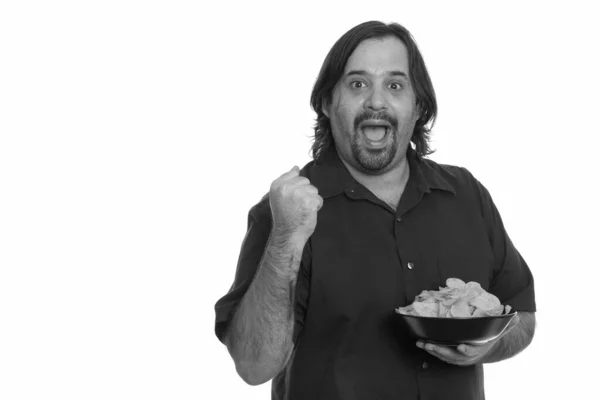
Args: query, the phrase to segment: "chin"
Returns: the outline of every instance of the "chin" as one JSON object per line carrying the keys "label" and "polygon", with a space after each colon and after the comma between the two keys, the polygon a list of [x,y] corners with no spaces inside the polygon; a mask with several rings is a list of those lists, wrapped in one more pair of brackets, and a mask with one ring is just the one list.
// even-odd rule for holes
{"label": "chin", "polygon": [[368,155],[366,156],[363,154],[355,158],[356,163],[366,172],[376,172],[381,171],[385,169],[390,165],[391,165],[394,159],[394,155],[386,151],[385,153],[378,156]]}

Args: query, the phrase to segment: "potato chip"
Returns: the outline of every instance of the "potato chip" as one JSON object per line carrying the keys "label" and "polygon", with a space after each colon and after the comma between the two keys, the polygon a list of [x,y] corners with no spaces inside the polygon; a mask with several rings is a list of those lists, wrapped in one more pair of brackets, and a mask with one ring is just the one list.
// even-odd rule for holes
{"label": "potato chip", "polygon": [[459,318],[467,318],[471,316],[471,314],[468,303],[463,299],[460,300],[454,303],[450,309],[450,313],[452,317]]}
{"label": "potato chip", "polygon": [[502,305],[501,304],[498,298],[490,293],[485,292],[480,294],[474,298],[470,300],[470,303],[477,308],[487,311],[492,310]]}
{"label": "potato chip", "polygon": [[475,308],[474,313],[473,311],[472,317],[485,317],[489,315],[483,310]]}
{"label": "potato chip", "polygon": [[439,308],[438,304],[435,302],[430,303],[424,302],[413,303],[413,308],[414,310],[417,314],[422,316],[437,317]]}
{"label": "potato chip", "polygon": [[439,303],[439,308],[438,317],[446,317],[448,314],[450,310],[450,308],[445,306],[442,302]]}
{"label": "potato chip", "polygon": [[498,316],[504,313],[508,314],[512,308],[508,305],[503,306],[497,297],[483,289],[479,283],[473,281],[466,283],[462,280],[458,278],[448,278],[446,281],[446,287],[440,287],[438,291],[428,290],[424,290],[417,296],[412,304],[405,307],[396,308],[396,312],[407,315],[447,318],[468,318],[477,317]]}
{"label": "potato chip", "polygon": [[452,288],[461,289],[465,287],[466,286],[465,282],[460,279],[456,278],[449,278],[448,280],[447,278],[446,284],[448,288]]}

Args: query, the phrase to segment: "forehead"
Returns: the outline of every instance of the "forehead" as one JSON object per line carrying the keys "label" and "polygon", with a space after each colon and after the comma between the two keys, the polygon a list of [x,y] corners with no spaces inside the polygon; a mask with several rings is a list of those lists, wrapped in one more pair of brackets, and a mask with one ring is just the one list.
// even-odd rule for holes
{"label": "forehead", "polygon": [[385,73],[389,71],[404,71],[408,77],[408,53],[405,45],[401,40],[393,36],[383,37],[384,38],[367,39],[360,43],[351,55],[346,64],[344,74],[353,70],[363,70],[372,74]]}

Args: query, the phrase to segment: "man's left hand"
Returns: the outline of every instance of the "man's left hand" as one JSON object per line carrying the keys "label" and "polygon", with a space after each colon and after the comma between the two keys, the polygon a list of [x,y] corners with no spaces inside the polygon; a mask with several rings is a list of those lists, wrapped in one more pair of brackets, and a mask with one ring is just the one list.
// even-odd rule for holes
{"label": "man's left hand", "polygon": [[422,341],[417,341],[417,347],[423,349],[432,355],[448,363],[461,366],[466,366],[475,364],[481,361],[500,340],[511,330],[516,326],[519,320],[517,315],[500,336],[492,340],[482,344],[461,344],[455,347],[435,344]]}
{"label": "man's left hand", "polygon": [[451,364],[462,366],[466,366],[475,364],[483,358],[492,348],[499,339],[496,339],[480,345],[472,344],[461,344],[456,347],[429,343],[421,341],[417,341],[417,347],[421,348],[441,360]]}

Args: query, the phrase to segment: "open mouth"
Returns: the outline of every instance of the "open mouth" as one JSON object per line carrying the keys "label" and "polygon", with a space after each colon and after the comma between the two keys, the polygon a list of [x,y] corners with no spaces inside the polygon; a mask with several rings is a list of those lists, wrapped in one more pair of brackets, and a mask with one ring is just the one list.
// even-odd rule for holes
{"label": "open mouth", "polygon": [[370,142],[374,144],[380,144],[386,140],[390,132],[391,128],[389,124],[385,123],[376,123],[366,122],[360,125],[360,129],[365,138]]}
{"label": "open mouth", "polygon": [[367,139],[373,142],[377,142],[381,141],[386,137],[388,130],[389,129],[383,126],[366,126],[362,128],[363,133]]}

